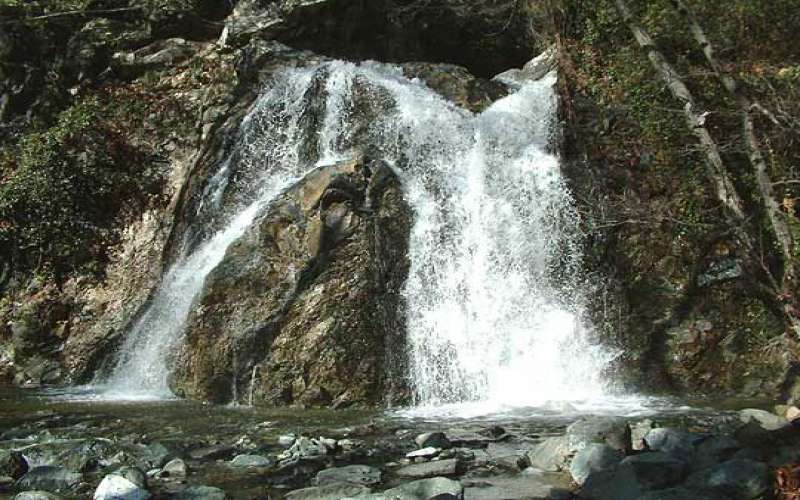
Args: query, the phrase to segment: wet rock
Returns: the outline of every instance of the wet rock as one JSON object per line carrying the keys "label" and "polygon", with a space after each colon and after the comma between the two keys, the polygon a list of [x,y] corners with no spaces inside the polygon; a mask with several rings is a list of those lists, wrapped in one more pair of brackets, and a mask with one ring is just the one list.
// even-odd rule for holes
{"label": "wet rock", "polygon": [[626,454],[632,452],[631,435],[631,429],[626,420],[612,417],[592,417],[576,421],[566,428],[566,445],[569,451],[573,453],[583,448],[590,443],[604,443]]}
{"label": "wet rock", "polygon": [[105,476],[95,491],[93,498],[96,500],[145,500],[151,497],[149,492],[141,486],[123,477],[116,474],[110,474]]}
{"label": "wet rock", "polygon": [[452,447],[452,444],[444,432],[429,432],[418,435],[415,439],[416,444],[422,449],[427,448],[434,448],[447,449]]}
{"label": "wet rock", "polygon": [[407,453],[405,457],[410,459],[423,458],[432,458],[438,455],[442,450],[438,448],[432,447],[427,447]]}
{"label": "wet rock", "polygon": [[13,479],[18,479],[28,471],[28,465],[21,453],[14,451],[0,450],[0,476],[7,476]]}
{"label": "wet rock", "polygon": [[[238,365],[261,366],[252,388],[259,399],[279,405],[296,403],[311,406],[374,404],[384,400],[400,378],[389,372],[394,365],[384,358],[391,352],[400,352],[403,339],[399,302],[408,267],[407,247],[410,215],[399,181],[389,165],[378,161],[369,163],[360,158],[317,168],[276,198],[269,206],[267,213],[227,250],[225,258],[206,278],[204,288],[187,322],[185,349],[176,361],[172,382],[177,392],[191,398],[222,402],[231,398],[232,351],[236,351]],[[249,370],[241,370],[240,387],[250,387]]]}
{"label": "wet rock", "polygon": [[645,443],[650,450],[663,452],[688,462],[693,456],[695,452],[695,446],[704,440],[707,436],[696,434],[684,430],[672,428],[657,428],[650,431],[645,437]]}
{"label": "wet rock", "polygon": [[632,424],[631,427],[631,432],[632,450],[642,450],[646,448],[646,444],[644,439],[651,430],[655,428],[653,422],[649,418]]}
{"label": "wet rock", "polygon": [[730,498],[712,491],[686,488],[687,487],[674,487],[645,493],[639,498],[642,500],[730,500]]}
{"label": "wet rock", "polygon": [[316,476],[316,481],[317,485],[322,485],[330,483],[345,483],[368,486],[380,483],[382,474],[380,470],[366,465],[348,465],[348,466],[326,469],[319,472]]}
{"label": "wet rock", "polygon": [[318,459],[326,456],[333,450],[327,446],[322,440],[299,437],[295,441],[290,448],[278,456],[278,460],[283,461],[288,461],[311,460]]}
{"label": "wet rock", "polygon": [[568,486],[564,481],[558,482],[544,474],[504,476],[469,479],[461,479],[464,487],[464,498],[471,500],[523,500],[539,499],[558,500],[562,499],[567,500],[573,497]]}
{"label": "wet rock", "polygon": [[800,409],[795,406],[791,406],[786,409],[784,414],[786,419],[791,422],[799,418],[800,418]]}
{"label": "wet rock", "polygon": [[136,467],[124,466],[113,472],[116,475],[124,478],[138,486],[145,489],[147,488],[147,479],[146,474]]}
{"label": "wet rock", "polygon": [[460,482],[441,477],[423,479],[403,484],[399,486],[380,493],[359,496],[358,498],[349,498],[345,500],[457,500],[463,498],[464,489]]}
{"label": "wet rock", "polygon": [[306,488],[288,492],[285,496],[286,500],[338,500],[349,497],[355,497],[362,498],[371,491],[368,487],[350,483],[332,483],[319,486]]}
{"label": "wet rock", "polygon": [[273,461],[266,457],[258,455],[246,455],[238,455],[229,463],[233,467],[268,467],[272,465]]}
{"label": "wet rock", "polygon": [[193,450],[189,453],[190,458],[197,460],[211,460],[228,459],[235,453],[235,449],[231,446],[219,444],[205,447]]}
{"label": "wet rock", "polygon": [[201,45],[179,38],[172,38],[155,42],[133,52],[120,52],[113,55],[111,66],[117,74],[123,78],[132,79],[148,71],[165,67],[186,60],[198,51]]}
{"label": "wet rock", "polygon": [[195,486],[190,486],[182,491],[174,495],[175,500],[226,500],[227,496],[224,491],[218,488],[201,485],[193,485]]}
{"label": "wet rock", "polygon": [[582,485],[590,474],[606,469],[610,469],[614,467],[622,461],[624,457],[623,453],[605,444],[592,443],[576,453],[570,464],[570,473],[573,479],[578,485]]}
{"label": "wet rock", "polygon": [[711,490],[727,496],[732,500],[745,500],[765,498],[771,490],[771,485],[766,464],[751,460],[733,459],[705,470],[694,473],[686,481],[687,486]]}
{"label": "wet rock", "polygon": [[533,466],[544,471],[555,472],[565,470],[568,465],[569,458],[571,454],[566,436],[556,436],[545,440],[527,453],[528,462]]}
{"label": "wet rock", "polygon": [[49,492],[43,491],[25,491],[17,494],[14,498],[14,500],[62,500],[63,497]]}
{"label": "wet rock", "polygon": [[187,466],[182,459],[177,458],[168,462],[163,468],[160,475],[165,476],[172,478],[182,478],[187,476],[188,470]]}
{"label": "wet rock", "polygon": [[713,466],[721,462],[731,459],[741,448],[739,442],[729,436],[721,435],[715,435],[706,439],[696,446],[696,451],[690,464],[691,470],[702,470]]}
{"label": "wet rock", "polygon": [[82,475],[62,467],[54,466],[39,466],[31,469],[17,481],[17,488],[25,490],[40,490],[56,492],[67,491],[77,486],[82,479]]}
{"label": "wet rock", "polygon": [[456,474],[458,466],[458,459],[447,459],[445,460],[437,460],[404,466],[396,470],[396,474],[401,477],[410,478],[421,478],[439,476],[451,476]]}
{"label": "wet rock", "polygon": [[278,437],[278,443],[281,447],[289,449],[295,442],[298,437],[293,434],[286,435],[282,435]]}
{"label": "wet rock", "polygon": [[686,463],[667,454],[662,452],[649,452],[625,458],[619,465],[620,468],[629,468],[633,471],[637,481],[641,486],[643,490],[649,490],[660,489],[675,485],[681,482],[685,475],[686,467]]}
{"label": "wet rock", "polygon": [[772,431],[780,429],[789,425],[789,421],[784,418],[766,411],[758,409],[744,409],[739,412],[738,415],[740,421],[745,424],[753,422],[765,430]]}

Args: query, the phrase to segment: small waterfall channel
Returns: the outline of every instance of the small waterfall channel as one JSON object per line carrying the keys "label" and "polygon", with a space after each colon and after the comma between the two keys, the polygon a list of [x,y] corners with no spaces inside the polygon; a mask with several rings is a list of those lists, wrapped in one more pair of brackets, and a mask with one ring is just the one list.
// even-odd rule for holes
{"label": "small waterfall channel", "polygon": [[[408,352],[396,354],[406,357],[415,403],[421,407],[467,402],[485,402],[494,406],[527,406],[554,400],[576,400],[604,397],[603,370],[614,354],[592,342],[593,329],[586,319],[586,301],[589,290],[582,269],[580,224],[556,157],[549,152],[556,110],[555,73],[522,86],[478,115],[456,107],[418,81],[405,78],[399,68],[375,63],[331,62],[316,66],[283,71],[260,97],[245,120],[232,155],[209,180],[198,212],[220,221],[218,231],[182,255],[164,277],[148,306],[128,331],[111,374],[101,384],[104,397],[127,399],[172,397],[168,384],[172,356],[182,343],[184,325],[207,275],[223,260],[227,248],[261,216],[272,199],[314,167],[352,155],[355,150],[389,162],[403,181],[405,196],[415,215],[410,244],[411,267],[406,286]],[[309,120],[310,109],[322,102],[321,119]]]}

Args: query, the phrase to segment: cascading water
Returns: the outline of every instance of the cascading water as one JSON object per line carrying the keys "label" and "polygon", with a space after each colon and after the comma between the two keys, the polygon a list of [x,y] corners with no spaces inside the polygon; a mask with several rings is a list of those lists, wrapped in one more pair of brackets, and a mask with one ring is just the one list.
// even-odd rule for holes
{"label": "cascading water", "polygon": [[[279,76],[247,117],[232,160],[226,161],[206,188],[200,209],[220,218],[229,212],[227,227],[184,255],[166,275],[158,292],[127,336],[114,371],[106,385],[110,393],[168,396],[169,358],[180,345],[183,326],[207,274],[221,261],[228,246],[257,219],[272,198],[315,165],[351,155],[356,150],[389,162],[398,171],[415,218],[410,244],[411,268],[406,286],[408,353],[409,378],[417,405],[486,400],[496,405],[533,405],[549,400],[589,398],[604,394],[601,374],[611,355],[590,342],[591,331],[584,319],[585,290],[580,278],[580,233],[570,194],[561,176],[557,158],[547,152],[555,109],[554,73],[536,82],[525,82],[519,90],[476,115],[452,105],[419,82],[406,79],[398,68],[372,63],[333,62],[310,68],[288,70]],[[227,195],[237,181],[240,188],[237,196]]]}

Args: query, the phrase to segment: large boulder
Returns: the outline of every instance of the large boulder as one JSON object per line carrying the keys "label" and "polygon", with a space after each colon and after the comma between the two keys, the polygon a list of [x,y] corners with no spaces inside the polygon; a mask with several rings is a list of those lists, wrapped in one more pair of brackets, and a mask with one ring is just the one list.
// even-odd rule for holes
{"label": "large boulder", "polygon": [[253,392],[256,398],[274,404],[334,405],[375,404],[390,396],[402,397],[401,376],[392,370],[392,354],[403,353],[401,290],[409,267],[406,252],[411,217],[396,176],[388,165],[379,161],[368,163],[359,158],[315,169],[273,201],[258,221],[228,250],[222,263],[210,274],[187,324],[185,345],[171,382],[174,390],[184,396],[218,402],[231,400],[234,384]]}

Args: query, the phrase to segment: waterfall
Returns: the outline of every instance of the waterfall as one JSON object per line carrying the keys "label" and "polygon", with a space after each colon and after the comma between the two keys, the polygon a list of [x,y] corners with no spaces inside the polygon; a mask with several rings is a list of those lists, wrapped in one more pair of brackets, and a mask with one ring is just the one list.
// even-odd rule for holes
{"label": "waterfall", "polygon": [[105,386],[110,394],[166,396],[171,355],[180,347],[184,324],[207,274],[223,259],[226,250],[264,211],[271,199],[313,167],[359,152],[388,161],[398,172],[415,218],[410,241],[411,268],[404,292],[407,309],[408,353],[408,374],[416,405],[430,405],[468,401],[489,401],[502,405],[529,405],[551,400],[592,398],[604,393],[602,373],[612,354],[592,342],[592,329],[585,314],[588,289],[581,270],[581,231],[570,193],[561,174],[558,158],[548,152],[556,109],[555,74],[525,84],[478,115],[456,107],[418,81],[405,78],[399,68],[375,63],[332,62],[312,67],[286,70],[276,77],[245,120],[233,153],[210,179],[199,208],[222,228],[204,243],[188,249],[167,274],[146,310],[128,333],[115,369]]}

